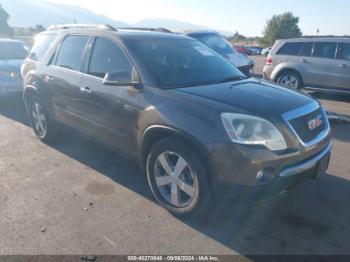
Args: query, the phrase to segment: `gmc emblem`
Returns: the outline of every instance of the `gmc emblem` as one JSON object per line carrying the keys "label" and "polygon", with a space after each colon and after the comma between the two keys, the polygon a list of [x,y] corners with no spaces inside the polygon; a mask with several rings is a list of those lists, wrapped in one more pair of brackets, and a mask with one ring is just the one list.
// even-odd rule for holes
{"label": "gmc emblem", "polygon": [[323,124],[323,120],[322,115],[318,115],[316,118],[312,119],[309,121],[308,122],[308,127],[310,131],[311,131],[317,128]]}

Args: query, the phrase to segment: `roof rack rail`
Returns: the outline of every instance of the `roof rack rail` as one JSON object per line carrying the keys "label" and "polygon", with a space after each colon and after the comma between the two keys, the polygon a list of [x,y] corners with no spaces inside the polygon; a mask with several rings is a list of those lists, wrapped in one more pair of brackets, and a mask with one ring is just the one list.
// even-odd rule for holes
{"label": "roof rack rail", "polygon": [[303,38],[350,38],[350,36],[348,35],[342,35],[344,36],[336,35],[307,35],[302,37]]}
{"label": "roof rack rail", "polygon": [[162,27],[157,28],[145,27],[122,27],[117,29],[131,30],[146,31],[160,32],[167,33],[174,33],[170,30]]}
{"label": "roof rack rail", "polygon": [[350,35],[345,35],[341,36],[337,35],[304,35],[306,36],[297,37],[285,38],[288,39],[303,39],[303,38],[307,39],[312,38],[310,39],[315,38],[350,38]]}
{"label": "roof rack rail", "polygon": [[47,28],[47,30],[67,29],[75,29],[73,28],[80,29],[97,29],[106,30],[117,31],[117,29],[110,25],[106,24],[60,24],[56,25],[52,25]]}

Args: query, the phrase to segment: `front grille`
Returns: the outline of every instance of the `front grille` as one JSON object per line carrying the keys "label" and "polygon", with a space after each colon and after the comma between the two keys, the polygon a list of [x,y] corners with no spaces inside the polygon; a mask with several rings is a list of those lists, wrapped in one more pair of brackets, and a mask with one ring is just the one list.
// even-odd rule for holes
{"label": "front grille", "polygon": [[[311,142],[313,140],[321,133],[327,128],[327,123],[328,123],[325,115],[322,109],[318,107],[318,109],[308,114],[292,119],[288,120],[291,126],[302,141],[302,142],[307,143]],[[318,127],[315,127],[311,124],[314,128],[310,128],[310,122],[318,118],[319,116],[322,121],[322,125],[321,123]]]}

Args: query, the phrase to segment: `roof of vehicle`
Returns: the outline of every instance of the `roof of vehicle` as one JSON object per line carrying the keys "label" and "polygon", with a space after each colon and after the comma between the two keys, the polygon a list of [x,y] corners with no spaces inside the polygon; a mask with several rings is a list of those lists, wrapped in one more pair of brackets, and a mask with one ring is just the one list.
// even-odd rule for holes
{"label": "roof of vehicle", "polygon": [[194,34],[221,34],[213,30],[189,30],[187,31],[182,32],[187,35]]}
{"label": "roof of vehicle", "polygon": [[326,40],[339,41],[344,41],[342,40],[350,41],[350,36],[303,36],[305,37],[296,38],[282,39],[277,40],[280,41],[288,42],[303,41],[311,41],[309,40],[316,41],[322,41]]}
{"label": "roof of vehicle", "polygon": [[70,29],[81,29],[100,30],[105,30],[116,31],[118,30],[114,27],[110,25],[106,24],[53,24],[55,25],[50,25],[47,29],[47,31],[57,30]]}
{"label": "roof of vehicle", "polygon": [[118,28],[118,30],[126,30],[143,31],[149,31],[156,32],[169,33],[173,33],[172,31],[166,28],[160,27],[155,28],[151,27],[121,27],[123,28]]}
{"label": "roof of vehicle", "polygon": [[153,31],[149,31],[139,30],[141,31],[135,30],[121,30],[112,33],[118,36],[121,36],[125,38],[130,38],[149,39],[155,38],[172,39],[180,39],[178,38],[185,39],[192,39],[184,35],[177,34],[164,32]]}
{"label": "roof of vehicle", "polygon": [[135,37],[144,39],[148,37],[151,38],[157,37],[158,38],[168,38],[168,39],[172,38],[176,39],[181,38],[187,38],[186,36],[174,33],[169,30],[165,28],[141,28],[143,27],[135,28],[133,27],[115,28],[108,25],[80,24],[71,24],[67,25],[63,25],[54,25],[49,27],[46,31],[42,32],[42,34],[53,32],[81,33],[89,34],[93,32],[103,33],[108,35],[113,34],[118,36],[127,37]]}

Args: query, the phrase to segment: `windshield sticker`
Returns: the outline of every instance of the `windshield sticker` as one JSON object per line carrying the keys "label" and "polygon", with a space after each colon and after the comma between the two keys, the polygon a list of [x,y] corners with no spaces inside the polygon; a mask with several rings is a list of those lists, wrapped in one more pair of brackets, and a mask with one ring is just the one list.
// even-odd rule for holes
{"label": "windshield sticker", "polygon": [[214,54],[210,49],[200,46],[194,46],[195,49],[204,56],[214,56]]}

